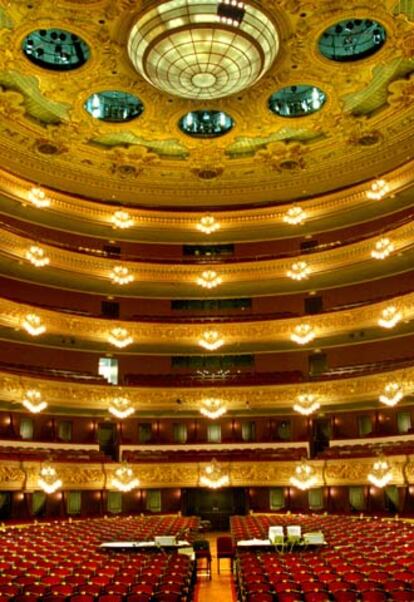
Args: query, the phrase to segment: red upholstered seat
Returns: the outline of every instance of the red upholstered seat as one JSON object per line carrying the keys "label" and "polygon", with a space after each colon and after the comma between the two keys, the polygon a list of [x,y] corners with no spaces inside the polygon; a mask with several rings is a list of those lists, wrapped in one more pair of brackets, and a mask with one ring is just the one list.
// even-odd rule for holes
{"label": "red upholstered seat", "polygon": [[217,549],[217,565],[219,575],[220,573],[220,560],[226,558],[230,559],[230,564],[231,572],[233,572],[233,560],[235,556],[235,550],[234,543],[232,537],[226,536],[219,536],[216,541]]}

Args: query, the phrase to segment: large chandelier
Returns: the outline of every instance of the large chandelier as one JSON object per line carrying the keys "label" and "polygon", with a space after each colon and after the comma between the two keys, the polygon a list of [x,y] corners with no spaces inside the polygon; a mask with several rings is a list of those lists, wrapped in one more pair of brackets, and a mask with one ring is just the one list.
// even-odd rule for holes
{"label": "large chandelier", "polygon": [[277,30],[267,14],[254,3],[231,0],[155,0],[149,3],[149,8],[140,14],[130,33],[128,43],[128,54],[137,72],[159,90],[184,98],[210,100],[235,94],[253,85],[268,71],[278,53],[279,41]]}
{"label": "large chandelier", "polygon": [[30,313],[25,315],[22,322],[22,326],[30,335],[35,336],[42,334],[46,331],[46,328],[42,321],[41,317],[34,313]]}
{"label": "large chandelier", "polygon": [[25,254],[26,259],[33,265],[36,267],[43,267],[49,264],[50,260],[46,254],[43,248],[36,245],[31,245],[27,250]]}
{"label": "large chandelier", "polygon": [[120,327],[114,327],[109,333],[108,338],[108,342],[115,346],[119,348],[123,348],[133,343],[133,337],[129,333],[127,329]]}
{"label": "large chandelier", "polygon": [[399,323],[402,318],[401,312],[394,306],[388,306],[381,312],[381,316],[378,321],[378,325],[384,328],[391,329]]}
{"label": "large chandelier", "polygon": [[227,409],[221,400],[212,398],[208,398],[203,400],[199,411],[203,415],[209,419],[214,420],[220,417],[226,413]]}
{"label": "large chandelier", "polygon": [[211,351],[217,350],[219,348],[224,344],[224,340],[217,331],[213,330],[204,331],[201,336],[198,340],[198,344],[205,349]]}
{"label": "large chandelier", "polygon": [[199,221],[196,226],[197,230],[204,233],[209,235],[209,234],[213,233],[219,229],[220,229],[220,223],[216,220],[214,216],[203,216]]}
{"label": "large chandelier", "polygon": [[395,382],[391,382],[385,385],[383,393],[379,397],[379,401],[387,406],[392,407],[396,405],[404,396],[404,392],[402,386]]}
{"label": "large chandelier", "polygon": [[199,483],[201,486],[205,486],[211,489],[217,489],[230,485],[230,480],[229,475],[224,472],[215,459],[213,459],[208,465],[204,467],[203,471],[199,479]]}
{"label": "large chandelier", "polygon": [[111,399],[109,403],[108,410],[112,415],[121,420],[126,418],[132,415],[136,410],[130,405],[130,400],[124,397],[117,397],[112,399]]}
{"label": "large chandelier", "polygon": [[42,398],[40,391],[36,389],[30,389],[25,392],[24,397],[22,401],[22,405],[28,410],[32,413],[39,413],[45,409],[49,405]]}
{"label": "large chandelier", "polygon": [[391,481],[392,477],[392,471],[390,466],[385,458],[381,453],[377,459],[372,466],[369,474],[368,475],[368,480],[375,486],[379,488],[383,488]]}
{"label": "large chandelier", "polygon": [[302,490],[306,490],[312,488],[317,482],[317,477],[315,473],[315,469],[304,459],[296,466],[294,475],[290,477],[290,481],[292,485]]}
{"label": "large chandelier", "polygon": [[293,406],[293,410],[303,415],[307,416],[318,410],[320,408],[320,404],[317,400],[315,395],[311,394],[302,394],[297,397],[297,401]]}
{"label": "large chandelier", "polygon": [[112,480],[112,486],[122,492],[128,492],[140,485],[140,480],[136,477],[134,472],[130,466],[125,462],[122,466],[118,467],[115,471]]}
{"label": "large chandelier", "polygon": [[62,487],[62,480],[58,477],[57,472],[55,468],[49,465],[46,465],[41,468],[38,479],[38,484],[41,489],[47,494],[51,494],[55,492]]}

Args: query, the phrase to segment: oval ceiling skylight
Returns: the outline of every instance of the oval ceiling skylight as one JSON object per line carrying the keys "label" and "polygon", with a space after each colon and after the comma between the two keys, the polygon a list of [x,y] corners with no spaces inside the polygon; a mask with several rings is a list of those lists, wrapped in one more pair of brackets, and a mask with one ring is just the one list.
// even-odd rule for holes
{"label": "oval ceiling skylight", "polygon": [[323,56],[334,61],[343,62],[350,62],[362,59],[370,56],[377,52],[384,44],[386,40],[386,31],[380,23],[371,19],[348,19],[337,23],[325,30],[319,40],[319,49]]}
{"label": "oval ceiling skylight", "polygon": [[302,117],[317,112],[325,103],[327,98],[325,93],[317,87],[309,85],[294,85],[282,89],[274,93],[269,99],[268,104],[271,111],[278,115],[285,117]]}
{"label": "oval ceiling skylight", "polygon": [[78,35],[68,31],[54,28],[55,29],[42,29],[33,31],[25,37],[22,44],[23,52],[30,61],[40,67],[47,69],[59,71],[69,71],[80,67],[85,64],[90,56],[90,50],[88,45]]}
{"label": "oval ceiling skylight", "polygon": [[185,115],[180,119],[179,124],[180,129],[187,135],[195,137],[210,138],[222,136],[231,130],[234,124],[232,117],[222,111],[199,110],[190,112]]}
{"label": "oval ceiling skylight", "polygon": [[84,107],[89,114],[95,118],[103,121],[116,123],[129,121],[141,115],[144,109],[142,102],[139,98],[123,91],[111,90],[94,93],[90,96],[85,103]]}

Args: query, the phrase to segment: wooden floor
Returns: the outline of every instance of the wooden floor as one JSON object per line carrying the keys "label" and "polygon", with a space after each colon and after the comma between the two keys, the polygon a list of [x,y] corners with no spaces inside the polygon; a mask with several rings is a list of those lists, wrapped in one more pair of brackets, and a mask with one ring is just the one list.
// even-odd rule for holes
{"label": "wooden floor", "polygon": [[221,573],[219,576],[217,572],[216,547],[216,536],[226,534],[221,532],[219,533],[209,533],[205,534],[205,539],[209,539],[212,556],[212,579],[210,580],[200,572],[198,575],[195,602],[235,602],[235,596],[233,595],[232,580],[232,575],[230,569],[230,560],[222,559],[220,563],[220,569]]}

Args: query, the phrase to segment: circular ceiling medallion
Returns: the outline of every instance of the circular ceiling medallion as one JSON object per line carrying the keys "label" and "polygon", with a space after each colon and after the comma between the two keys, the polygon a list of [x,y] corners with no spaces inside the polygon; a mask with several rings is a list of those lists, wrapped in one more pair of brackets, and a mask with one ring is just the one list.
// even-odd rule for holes
{"label": "circular ceiling medallion", "polygon": [[149,82],[161,91],[181,97],[192,99],[214,99],[229,96],[249,87],[258,81],[271,66],[279,50],[279,37],[274,24],[265,13],[255,6],[234,0],[166,0],[151,7],[138,18],[129,35],[128,52],[135,69]]}

